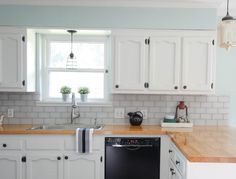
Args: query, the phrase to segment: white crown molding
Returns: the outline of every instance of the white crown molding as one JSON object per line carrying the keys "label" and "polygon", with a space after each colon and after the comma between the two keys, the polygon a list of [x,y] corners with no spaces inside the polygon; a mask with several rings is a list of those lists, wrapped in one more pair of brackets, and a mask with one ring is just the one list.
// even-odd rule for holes
{"label": "white crown molding", "polygon": [[39,0],[41,1],[35,0],[0,0],[0,5],[36,5],[49,6],[47,5],[53,6],[57,5],[58,6],[88,6],[109,7],[151,7],[156,8],[154,7],[167,8],[218,8],[221,4],[222,0],[207,0],[209,1],[203,0],[167,0],[163,2],[163,0],[110,0]]}

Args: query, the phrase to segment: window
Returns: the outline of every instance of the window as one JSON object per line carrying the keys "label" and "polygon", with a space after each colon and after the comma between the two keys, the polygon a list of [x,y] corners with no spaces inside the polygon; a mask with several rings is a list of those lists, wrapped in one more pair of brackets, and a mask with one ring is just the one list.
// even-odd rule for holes
{"label": "window", "polygon": [[64,35],[40,35],[41,43],[41,50],[38,51],[41,55],[41,76],[41,83],[42,101],[61,101],[61,97],[60,88],[65,85],[71,87],[73,92],[76,94],[76,98],[80,98],[80,95],[78,93],[78,88],[86,86],[91,90],[88,96],[89,101],[95,101],[95,102],[108,100],[108,58],[108,40],[110,38],[104,35],[99,35],[94,36],[90,35],[74,35],[73,52],[78,62],[79,69],[66,69],[66,62],[68,57],[71,50],[70,35]]}

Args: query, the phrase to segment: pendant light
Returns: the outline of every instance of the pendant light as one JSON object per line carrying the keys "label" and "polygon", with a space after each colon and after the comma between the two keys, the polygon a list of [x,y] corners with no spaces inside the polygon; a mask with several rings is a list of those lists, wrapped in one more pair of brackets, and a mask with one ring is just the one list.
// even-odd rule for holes
{"label": "pendant light", "polygon": [[66,69],[74,69],[78,68],[78,63],[76,58],[73,52],[73,35],[78,31],[72,30],[67,30],[68,34],[69,32],[71,36],[71,51],[67,59],[66,65]]}
{"label": "pendant light", "polygon": [[236,46],[236,19],[234,17],[230,16],[229,11],[229,0],[227,0],[227,12],[226,16],[222,18],[222,20],[218,26],[218,38],[219,46],[228,50],[232,47],[235,46]]}

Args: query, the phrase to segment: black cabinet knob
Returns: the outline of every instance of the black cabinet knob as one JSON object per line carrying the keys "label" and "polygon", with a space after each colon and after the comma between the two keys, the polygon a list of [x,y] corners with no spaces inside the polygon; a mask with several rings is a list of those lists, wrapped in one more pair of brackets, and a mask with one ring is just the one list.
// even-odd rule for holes
{"label": "black cabinet knob", "polygon": [[64,160],[68,160],[68,156],[63,157],[66,159]]}
{"label": "black cabinet knob", "polygon": [[186,84],[184,87],[183,85],[183,89],[187,89],[187,88]]}
{"label": "black cabinet knob", "polygon": [[2,146],[5,148],[7,147],[7,144],[4,143]]}
{"label": "black cabinet knob", "polygon": [[119,88],[119,85],[115,85],[115,88]]}
{"label": "black cabinet knob", "polygon": [[169,148],[169,153],[170,153],[174,152],[170,149]]}
{"label": "black cabinet knob", "polygon": [[57,160],[61,160],[61,157],[59,156],[58,155]]}
{"label": "black cabinet knob", "polygon": [[176,165],[181,164],[179,163],[181,162],[176,160]]}
{"label": "black cabinet knob", "polygon": [[178,86],[175,86],[174,89],[177,90],[178,88]]}

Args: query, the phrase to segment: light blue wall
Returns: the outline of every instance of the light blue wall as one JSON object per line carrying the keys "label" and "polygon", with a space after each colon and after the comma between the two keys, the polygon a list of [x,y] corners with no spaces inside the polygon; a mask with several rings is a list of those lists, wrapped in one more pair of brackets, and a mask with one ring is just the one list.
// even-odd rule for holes
{"label": "light blue wall", "polygon": [[[150,8],[139,8],[93,7],[82,7],[42,6],[0,6],[0,25],[9,26],[49,27],[54,27],[97,28],[130,28],[153,29],[216,29],[216,26],[219,20],[216,15],[216,9],[176,9],[170,8],[166,9]],[[223,49],[217,48],[217,67],[216,82],[217,80],[216,88],[217,94],[225,94],[231,96],[231,102],[230,119],[236,124],[236,98],[236,49],[232,49],[229,53]]]}
{"label": "light blue wall", "polygon": [[185,29],[195,29],[199,28],[204,29],[211,29],[215,28],[216,16],[216,11],[213,9],[174,9],[170,8],[168,9],[160,8],[162,9],[152,8],[139,8],[97,7],[81,7],[43,6],[0,6],[0,25],[38,26],[39,27],[43,26],[56,27],[77,27],[112,28],[161,28],[168,29],[166,28]]}
{"label": "light blue wall", "polygon": [[236,126],[236,48],[233,48],[229,51],[224,50],[226,49],[218,48],[217,51],[217,64],[216,83],[216,93],[219,94],[226,94],[230,96],[230,117],[229,115],[230,120],[230,124]]}

